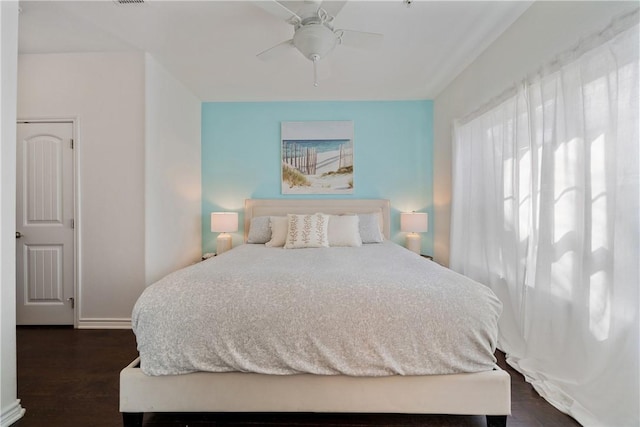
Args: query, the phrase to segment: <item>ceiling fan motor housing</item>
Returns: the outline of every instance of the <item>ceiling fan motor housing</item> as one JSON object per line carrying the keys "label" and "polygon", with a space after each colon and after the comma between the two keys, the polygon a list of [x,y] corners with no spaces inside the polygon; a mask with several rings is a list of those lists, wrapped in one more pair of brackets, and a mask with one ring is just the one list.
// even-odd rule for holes
{"label": "ceiling fan motor housing", "polygon": [[332,30],[323,24],[319,23],[314,23],[297,28],[293,37],[293,44],[305,57],[311,60],[322,58],[333,50],[337,43],[338,39]]}

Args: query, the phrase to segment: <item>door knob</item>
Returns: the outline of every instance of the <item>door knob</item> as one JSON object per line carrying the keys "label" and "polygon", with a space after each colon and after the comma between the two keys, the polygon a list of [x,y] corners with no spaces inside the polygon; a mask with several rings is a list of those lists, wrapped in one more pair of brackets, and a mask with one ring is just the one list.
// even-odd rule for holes
{"label": "door knob", "polygon": [[18,239],[24,236],[19,232],[17,230],[15,234],[16,238],[17,239]]}

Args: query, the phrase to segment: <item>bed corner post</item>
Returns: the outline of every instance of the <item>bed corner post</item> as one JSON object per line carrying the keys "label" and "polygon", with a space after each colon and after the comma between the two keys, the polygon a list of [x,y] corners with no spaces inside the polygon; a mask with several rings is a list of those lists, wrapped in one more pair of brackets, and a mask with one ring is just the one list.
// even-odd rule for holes
{"label": "bed corner post", "polygon": [[124,412],[122,413],[123,421],[123,426],[126,427],[142,427],[143,417],[143,413],[136,413]]}
{"label": "bed corner post", "polygon": [[507,425],[507,415],[487,415],[486,418],[487,423],[487,427],[506,427]]}

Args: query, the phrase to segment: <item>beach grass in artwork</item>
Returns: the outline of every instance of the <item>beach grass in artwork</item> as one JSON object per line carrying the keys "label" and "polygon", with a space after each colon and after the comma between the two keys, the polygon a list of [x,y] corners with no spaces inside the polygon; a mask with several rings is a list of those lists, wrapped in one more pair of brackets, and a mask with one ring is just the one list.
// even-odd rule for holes
{"label": "beach grass in artwork", "polygon": [[294,168],[286,164],[283,164],[282,175],[282,180],[292,187],[297,186],[309,186],[310,184],[309,180],[301,172]]}
{"label": "beach grass in artwork", "polygon": [[[349,125],[343,133],[349,137],[321,138],[315,138],[311,135],[303,138],[282,138],[282,194],[349,194],[353,192],[353,176],[354,172],[353,153],[352,122],[324,122],[335,128],[336,123]],[[308,122],[313,124],[314,130],[317,130],[318,122]],[[283,123],[283,137],[285,133],[284,129],[285,123]]]}

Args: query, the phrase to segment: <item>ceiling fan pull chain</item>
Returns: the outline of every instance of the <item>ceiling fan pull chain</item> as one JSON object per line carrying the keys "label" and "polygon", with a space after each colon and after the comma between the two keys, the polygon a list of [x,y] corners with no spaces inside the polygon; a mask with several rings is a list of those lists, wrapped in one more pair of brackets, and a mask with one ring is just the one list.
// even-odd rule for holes
{"label": "ceiling fan pull chain", "polygon": [[318,87],[319,86],[318,82],[317,73],[317,62],[319,58],[318,55],[312,55],[313,68],[314,74],[314,87]]}

